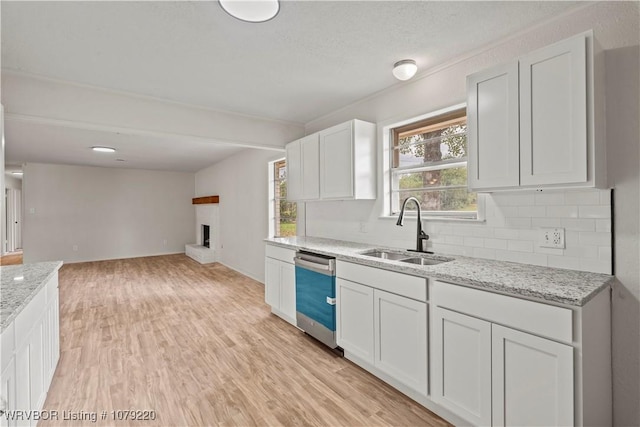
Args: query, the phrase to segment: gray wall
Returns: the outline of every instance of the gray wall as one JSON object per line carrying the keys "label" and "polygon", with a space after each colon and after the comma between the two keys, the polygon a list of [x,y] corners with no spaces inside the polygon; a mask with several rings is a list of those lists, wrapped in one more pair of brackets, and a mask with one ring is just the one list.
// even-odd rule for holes
{"label": "gray wall", "polygon": [[125,258],[184,252],[184,245],[194,241],[195,210],[191,202],[194,192],[194,174],[190,173],[70,166],[32,163],[25,166],[23,188],[24,212],[23,242],[24,262],[33,262],[51,260],[62,260],[66,262],[74,262]]}

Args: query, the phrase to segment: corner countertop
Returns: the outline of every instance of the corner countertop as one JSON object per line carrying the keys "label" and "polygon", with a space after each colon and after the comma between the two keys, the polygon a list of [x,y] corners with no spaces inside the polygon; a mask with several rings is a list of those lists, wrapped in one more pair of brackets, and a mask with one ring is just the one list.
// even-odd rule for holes
{"label": "corner countertop", "polygon": [[298,237],[265,238],[267,244],[298,250],[304,250],[332,256],[342,260],[417,276],[426,277],[515,296],[576,306],[583,306],[598,293],[612,284],[614,276],[602,274],[554,268],[509,262],[457,256],[441,255],[423,255],[423,256],[452,260],[434,265],[423,266],[366,256],[361,253],[374,249],[387,249],[392,252],[403,252],[397,249],[389,248],[379,245],[372,245],[322,238],[296,236]]}
{"label": "corner countertop", "polygon": [[[45,262],[4,266],[0,267],[0,333],[7,327],[62,266],[62,261],[53,261],[51,262]],[[23,278],[16,280],[16,278]]]}

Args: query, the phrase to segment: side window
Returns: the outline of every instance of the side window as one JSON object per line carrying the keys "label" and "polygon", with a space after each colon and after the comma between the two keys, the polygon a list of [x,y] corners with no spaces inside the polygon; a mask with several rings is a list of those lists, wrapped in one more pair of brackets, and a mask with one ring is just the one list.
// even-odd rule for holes
{"label": "side window", "polygon": [[297,203],[286,201],[287,189],[287,171],[285,158],[277,161],[270,163],[271,176],[270,183],[270,225],[271,235],[275,237],[296,236]]}

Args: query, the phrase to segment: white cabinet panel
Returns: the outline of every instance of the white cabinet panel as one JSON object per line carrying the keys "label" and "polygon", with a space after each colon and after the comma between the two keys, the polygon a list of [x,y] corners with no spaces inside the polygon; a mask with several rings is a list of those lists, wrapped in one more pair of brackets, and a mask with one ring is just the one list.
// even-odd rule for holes
{"label": "white cabinet panel", "polygon": [[410,387],[422,395],[426,397],[428,393],[427,368],[428,364],[427,351],[427,308],[426,303],[414,300],[375,289],[374,297],[375,366],[395,379]]}
{"label": "white cabinet panel", "polygon": [[579,183],[587,181],[587,116],[586,41],[584,37],[576,37],[536,51],[520,58],[521,169],[521,185],[536,185],[566,183]]}
{"label": "white cabinet panel", "polygon": [[573,347],[497,325],[492,325],[492,336],[493,358],[492,365],[493,387],[493,425],[500,426],[530,425],[547,426],[566,426],[574,424],[573,376]]}
{"label": "white cabinet panel", "polygon": [[[293,264],[266,256],[265,259],[265,302],[272,307],[272,312],[292,324],[296,325],[296,306],[295,283],[295,268]],[[272,253],[272,254],[285,256],[292,251],[267,245],[267,254]]]}
{"label": "white cabinet panel", "polygon": [[374,310],[373,289],[368,287],[339,278],[336,278],[336,285],[337,309],[336,311],[337,344],[347,351],[373,366],[374,360]]}
{"label": "white cabinet panel", "polygon": [[[5,368],[0,375],[0,396],[2,400],[3,408],[6,411],[13,411],[17,409],[16,404],[16,375],[15,358],[11,356],[10,360],[5,363]],[[5,416],[0,416],[0,427],[16,426],[15,420],[10,420]]]}
{"label": "white cabinet panel", "polygon": [[266,257],[265,260],[265,302],[272,307],[279,307],[280,291],[280,261]]}
{"label": "white cabinet panel", "polygon": [[302,197],[302,157],[300,141],[296,140],[286,145],[286,158],[287,180],[287,200],[291,201],[300,200]]}
{"label": "white cabinet panel", "polygon": [[432,330],[432,399],[475,425],[491,425],[491,323],[437,307],[433,307]]}
{"label": "white cabinet panel", "polygon": [[319,138],[318,134],[313,134],[300,140],[301,162],[301,177],[302,185],[301,200],[311,200],[318,199],[320,194],[319,185]]}
{"label": "white cabinet panel", "polygon": [[354,196],[353,143],[353,135],[352,122],[347,122],[320,132],[320,197],[326,199],[337,198],[351,198]]}
{"label": "white cabinet panel", "polygon": [[40,321],[31,332],[29,343],[29,380],[31,408],[36,410],[41,408],[46,395],[44,362],[45,358],[44,349],[44,322]]}
{"label": "white cabinet panel", "polygon": [[518,143],[519,133],[518,98],[518,62],[514,62],[472,75],[467,78],[468,103],[467,108],[469,157],[468,168],[468,183],[472,190],[519,185],[519,147]]}
{"label": "white cabinet panel", "polygon": [[280,311],[286,316],[292,319],[296,319],[296,299],[295,276],[295,269],[294,265],[282,262],[280,262]]}

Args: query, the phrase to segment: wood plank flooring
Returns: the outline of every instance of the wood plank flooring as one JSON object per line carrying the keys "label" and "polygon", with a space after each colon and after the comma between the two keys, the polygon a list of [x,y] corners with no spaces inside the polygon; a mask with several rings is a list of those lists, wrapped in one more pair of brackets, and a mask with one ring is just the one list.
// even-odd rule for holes
{"label": "wood plank flooring", "polygon": [[[448,424],[426,409],[345,359],[338,357],[286,322],[271,314],[264,300],[264,290],[261,284],[219,264],[201,265],[183,255],[164,256],[63,265],[60,271],[61,356],[44,409],[59,411],[58,420],[40,421],[39,425],[185,426],[190,425],[249,426],[385,426],[444,426]],[[155,410],[156,420],[120,421],[113,419],[113,410]],[[97,422],[64,420],[65,415],[97,412]]]}

